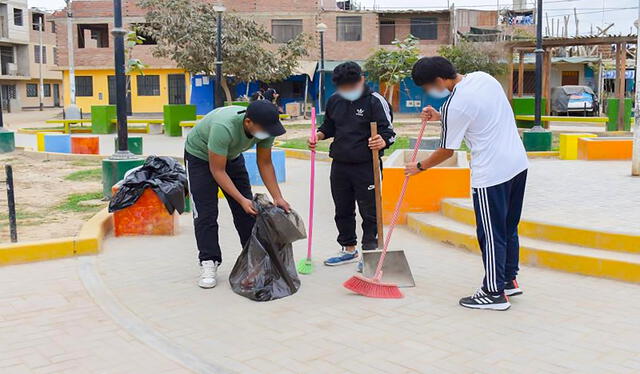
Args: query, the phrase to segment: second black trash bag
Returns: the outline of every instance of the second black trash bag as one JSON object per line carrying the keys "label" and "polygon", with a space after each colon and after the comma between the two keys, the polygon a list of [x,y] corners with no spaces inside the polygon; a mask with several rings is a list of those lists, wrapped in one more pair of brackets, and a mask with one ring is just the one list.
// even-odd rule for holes
{"label": "second black trash bag", "polygon": [[300,282],[296,269],[293,254],[292,243],[297,240],[306,238],[306,230],[303,222],[299,215],[293,211],[287,213],[272,204],[264,194],[256,194],[254,198],[254,205],[258,213],[251,237],[244,247],[231,272],[229,279],[233,291],[240,295],[256,301],[269,301],[285,297],[294,294],[300,288]]}

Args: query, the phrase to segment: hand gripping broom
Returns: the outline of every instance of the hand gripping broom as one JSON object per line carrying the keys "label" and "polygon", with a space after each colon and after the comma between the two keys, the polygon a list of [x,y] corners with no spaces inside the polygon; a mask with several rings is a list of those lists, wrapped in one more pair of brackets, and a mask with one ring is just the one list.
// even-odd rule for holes
{"label": "hand gripping broom", "polygon": [[[308,242],[307,257],[299,261],[297,265],[297,271],[301,274],[310,274],[313,270],[313,264],[311,255],[312,249],[312,242],[314,207],[314,199],[315,191],[314,193],[315,179],[315,162],[316,152],[313,148],[310,155],[310,198],[309,219]],[[315,141],[317,140],[316,127],[316,119],[315,108],[312,108],[311,115],[311,138]]]}
{"label": "hand gripping broom", "polygon": [[[392,234],[394,230],[398,220],[403,199],[407,189],[410,176],[406,176],[400,193],[396,205],[384,242],[384,246],[377,265],[373,278],[367,278],[359,274],[353,276],[342,284],[344,287],[354,292],[364,296],[376,298],[402,298],[403,295],[396,284],[386,283],[381,282],[383,274],[382,269]],[[421,127],[417,139],[410,161],[415,163],[426,125],[426,121],[422,121]]]}

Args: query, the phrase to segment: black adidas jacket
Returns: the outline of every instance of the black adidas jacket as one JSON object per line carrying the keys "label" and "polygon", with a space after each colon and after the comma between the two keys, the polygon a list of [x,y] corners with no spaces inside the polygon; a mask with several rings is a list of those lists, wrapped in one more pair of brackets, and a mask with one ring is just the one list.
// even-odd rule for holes
{"label": "black adidas jacket", "polygon": [[[392,127],[393,114],[389,104],[383,96],[366,86],[362,96],[357,100],[352,102],[345,99],[336,93],[329,98],[325,112],[324,122],[318,130],[325,135],[325,139],[335,138],[330,147],[330,157],[339,162],[356,163],[372,161],[372,153],[368,146],[368,140],[371,135],[370,122],[377,122],[378,132],[387,144],[387,148],[393,144],[396,135]],[[379,154],[382,156],[383,150]]]}

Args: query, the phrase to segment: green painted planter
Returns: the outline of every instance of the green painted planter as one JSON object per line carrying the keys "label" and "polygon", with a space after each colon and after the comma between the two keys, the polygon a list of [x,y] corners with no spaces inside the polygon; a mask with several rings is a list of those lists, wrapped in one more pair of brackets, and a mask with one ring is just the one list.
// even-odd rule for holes
{"label": "green painted planter", "polygon": [[[535,115],[535,97],[514,97],[512,100],[512,104],[514,115]],[[533,127],[534,123],[533,121],[526,121],[516,120],[517,127],[522,128],[529,128]],[[542,116],[547,114],[545,110],[546,106],[546,99],[542,97]]]}
{"label": "green painted planter", "polygon": [[552,140],[553,136],[551,131],[523,131],[523,143],[525,147],[526,151],[550,151],[552,147]]}
{"label": "green painted planter", "polygon": [[108,134],[116,132],[116,124],[111,122],[116,116],[116,105],[95,105],[91,107],[91,123],[92,133],[97,134]]}
{"label": "green painted planter", "polygon": [[107,158],[102,161],[102,170],[103,194],[105,198],[110,199],[112,195],[112,187],[123,178],[126,172],[134,168],[143,164],[145,160],[144,158],[138,158],[122,160]]}
{"label": "green painted planter", "polygon": [[182,130],[179,125],[181,121],[192,120],[196,120],[196,105],[176,104],[170,104],[168,105],[164,105],[163,110],[164,127],[165,135],[170,136],[182,136]]}
{"label": "green painted planter", "polygon": [[[128,148],[131,153],[138,155],[142,155],[143,153],[143,138],[139,136],[128,136]],[[118,151],[118,139],[116,136],[114,139],[114,151]]]}
{"label": "green painted planter", "polygon": [[[617,131],[618,129],[617,120],[618,122],[619,104],[619,99],[615,98],[607,98],[607,115],[608,119],[607,126],[607,131]],[[629,98],[625,98],[624,104],[625,104],[624,111],[624,131],[630,131],[631,125],[631,120],[633,103],[633,99]]]}
{"label": "green painted planter", "polygon": [[1,130],[0,131],[0,153],[6,153],[13,152],[15,149],[15,137],[14,133],[3,129]]}

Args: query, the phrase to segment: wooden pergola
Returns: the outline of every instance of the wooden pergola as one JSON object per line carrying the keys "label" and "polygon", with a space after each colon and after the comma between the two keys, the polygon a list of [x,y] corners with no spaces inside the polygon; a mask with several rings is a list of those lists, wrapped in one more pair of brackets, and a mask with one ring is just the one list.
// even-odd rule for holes
{"label": "wooden pergola", "polygon": [[[589,36],[566,38],[544,38],[542,43],[544,52],[543,62],[542,97],[547,98],[546,103],[546,112],[550,113],[551,97],[550,77],[551,67],[551,49],[559,47],[616,45],[616,96],[619,100],[619,108],[624,108],[625,81],[626,61],[626,48],[627,44],[637,44],[637,35],[608,35],[606,36]],[[514,67],[513,56],[516,51],[519,55],[518,78],[518,96],[522,98],[524,87],[524,53],[535,52],[536,40],[508,41],[506,47],[508,51],[508,76],[509,84],[508,97],[511,102],[513,95],[513,77]],[[619,110],[617,123],[619,131],[624,128],[624,110]],[[604,88],[599,87],[600,90]]]}

